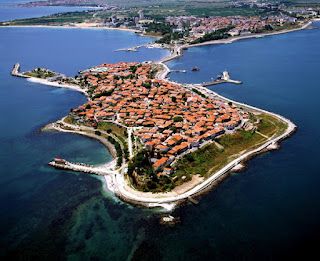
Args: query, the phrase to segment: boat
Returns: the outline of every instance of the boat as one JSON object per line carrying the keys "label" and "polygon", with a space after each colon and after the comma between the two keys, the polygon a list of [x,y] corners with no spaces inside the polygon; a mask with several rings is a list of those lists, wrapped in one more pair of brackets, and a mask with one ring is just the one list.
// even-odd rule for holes
{"label": "boat", "polygon": [[199,71],[201,69],[197,67],[194,67],[190,70],[195,71]]}
{"label": "boat", "polygon": [[178,217],[174,217],[170,215],[166,216],[165,216],[160,219],[160,224],[165,225],[174,225],[180,222],[180,218]]}

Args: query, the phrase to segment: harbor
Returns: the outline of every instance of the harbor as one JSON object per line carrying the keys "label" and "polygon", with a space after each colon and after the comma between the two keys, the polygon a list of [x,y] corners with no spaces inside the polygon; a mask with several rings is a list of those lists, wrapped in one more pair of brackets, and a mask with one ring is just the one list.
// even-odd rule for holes
{"label": "harbor", "polygon": [[225,83],[242,84],[242,81],[239,81],[230,79],[230,76],[228,71],[224,71],[222,76],[220,80],[214,79],[210,82],[206,82],[202,83],[203,88],[204,87],[218,84]]}

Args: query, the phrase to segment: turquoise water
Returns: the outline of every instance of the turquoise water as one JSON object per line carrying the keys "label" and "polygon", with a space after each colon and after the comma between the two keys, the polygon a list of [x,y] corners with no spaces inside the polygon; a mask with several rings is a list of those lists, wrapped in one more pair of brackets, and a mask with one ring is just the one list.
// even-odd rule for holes
{"label": "turquoise water", "polygon": [[316,252],[319,239],[320,199],[318,165],[320,140],[318,115],[320,111],[318,104],[320,93],[317,75],[320,67],[320,29],[308,30],[277,36],[241,41],[229,45],[211,46],[189,49],[183,58],[170,62],[169,67],[177,69],[190,69],[195,66],[200,67],[200,71],[169,75],[172,79],[184,82],[201,82],[209,80],[225,69],[229,70],[232,78],[244,81],[242,85],[220,85],[211,88],[225,96],[282,114],[295,122],[299,129],[292,137],[281,143],[282,150],[266,153],[251,160],[246,171],[234,174],[201,200],[199,205],[188,205],[176,209],[173,215],[180,216],[182,222],[174,227],[159,226],[159,214],[153,211],[132,207],[113,199],[101,188],[102,184],[99,180],[88,175],[58,171],[46,166],[46,162],[55,156],[97,164],[111,159],[105,148],[97,142],[83,137],[53,132],[39,133],[38,129],[48,122],[58,119],[67,113],[71,107],[84,102],[84,97],[73,91],[35,84],[8,75],[14,62],[20,61],[24,70],[39,66],[46,67],[72,75],[79,69],[104,62],[116,62],[122,60],[154,60],[164,55],[165,51],[141,49],[138,53],[116,52],[112,50],[138,44],[149,40],[129,33],[109,31],[65,29],[29,29],[7,28],[0,30],[0,34],[6,36],[0,43],[0,83],[0,107],[3,117],[1,123],[0,230],[0,255],[5,255],[6,259],[41,260],[263,260],[298,258],[305,260]]}

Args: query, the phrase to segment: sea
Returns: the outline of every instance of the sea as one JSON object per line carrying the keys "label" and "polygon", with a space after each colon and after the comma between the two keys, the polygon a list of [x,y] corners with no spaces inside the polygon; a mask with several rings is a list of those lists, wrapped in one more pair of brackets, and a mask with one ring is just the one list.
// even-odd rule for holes
{"label": "sea", "polygon": [[81,12],[82,11],[99,9],[100,8],[86,7],[76,7],[78,6],[72,7],[57,6],[45,7],[12,7],[15,5],[27,3],[32,1],[26,0],[0,0],[0,22],[10,21],[16,19],[24,19],[29,18],[40,17],[58,13],[73,12],[77,11]]}
{"label": "sea", "polygon": [[[164,212],[159,209],[150,210],[126,204],[111,195],[104,187],[102,180],[92,175],[54,169],[46,164],[54,157],[61,157],[71,161],[97,165],[109,162],[112,158],[105,147],[97,141],[76,135],[56,132],[39,132],[41,127],[66,115],[69,111],[86,101],[84,95],[71,90],[32,83],[9,74],[15,62],[20,62],[23,70],[44,67],[72,76],[79,70],[107,62],[156,60],[169,54],[166,50],[140,48],[138,52],[114,52],[119,49],[148,42],[153,40],[130,32],[104,30],[56,28],[0,28],[0,99],[1,123],[0,142],[0,260],[274,260],[297,257],[305,258],[317,252],[320,230],[320,180],[318,163],[320,142],[319,121],[320,109],[318,101],[320,94],[318,76],[320,65],[320,29],[306,30],[280,35],[239,41],[232,44],[204,46],[188,49],[183,57],[168,63],[170,69],[186,69],[188,73],[173,73],[168,76],[175,81],[196,83],[208,81],[224,70],[228,70],[232,79],[244,81],[242,85],[223,84],[209,88],[229,98],[278,113],[292,120],[298,127],[297,132],[290,138],[282,142],[280,150],[265,153],[249,161],[247,170],[230,176],[215,189],[203,197],[198,205],[188,204],[177,208],[171,214],[182,221],[174,226],[162,226],[159,221]],[[201,69],[192,73],[191,68],[197,66]]]}

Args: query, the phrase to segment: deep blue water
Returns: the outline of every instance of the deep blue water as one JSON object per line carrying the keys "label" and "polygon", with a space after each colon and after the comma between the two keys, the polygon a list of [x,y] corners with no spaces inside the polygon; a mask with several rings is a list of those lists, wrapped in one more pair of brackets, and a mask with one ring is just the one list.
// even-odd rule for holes
{"label": "deep blue water", "polygon": [[[35,29],[1,28],[0,35],[6,35],[0,42],[0,78],[1,142],[0,201],[1,207],[0,224],[0,255],[7,255],[7,259],[39,260],[57,259],[84,260],[267,260],[298,258],[307,259],[310,253],[316,253],[319,240],[320,200],[318,165],[320,140],[318,115],[320,111],[318,103],[319,93],[318,74],[320,66],[320,29],[308,30],[277,36],[241,41],[229,45],[211,46],[189,49],[182,58],[169,63],[170,68],[190,70],[186,74],[170,74],[172,79],[184,82],[201,82],[209,80],[226,68],[233,78],[244,81],[242,85],[227,84],[213,87],[214,90],[230,98],[282,114],[296,123],[299,129],[292,137],[281,143],[282,150],[266,153],[251,160],[246,171],[231,176],[201,200],[199,205],[190,205],[178,208],[173,215],[181,216],[181,223],[172,228],[159,225],[158,215],[151,211],[129,206],[113,199],[101,189],[102,184],[99,180],[85,174],[77,174],[54,170],[46,165],[47,161],[56,156],[97,164],[111,159],[105,148],[98,142],[74,135],[51,132],[39,133],[38,129],[45,124],[63,116],[73,107],[84,102],[84,97],[76,92],[35,84],[9,75],[12,65],[17,61],[21,62],[23,70],[39,67],[48,67],[57,71],[73,75],[80,69],[105,62],[154,60],[164,55],[164,51],[142,49],[137,52],[113,52],[112,50],[141,43],[150,40],[123,32],[73,29]],[[193,66],[201,67],[199,72],[190,72]]]}
{"label": "deep blue water", "polygon": [[11,7],[11,5],[21,4],[26,3],[32,1],[24,0],[14,0],[10,1],[6,0],[0,0],[0,22],[13,20],[16,19],[21,19],[46,16],[57,13],[70,12],[79,11],[92,10],[92,8],[84,7],[31,7]]}
{"label": "deep blue water", "polygon": [[[0,0],[0,6],[6,6],[20,4],[31,2],[30,0]],[[45,1],[47,0],[42,0]]]}
{"label": "deep blue water", "polygon": [[4,7],[0,7],[0,22],[8,21],[18,19],[22,19],[45,16],[57,13],[70,12],[92,10],[92,8],[80,7],[18,7],[2,6]]}
{"label": "deep blue water", "polygon": [[[177,81],[188,82],[199,82],[208,81],[227,68],[232,78],[243,81],[242,85],[223,84],[209,87],[213,90],[227,97],[284,115],[293,121],[298,127],[298,131],[290,138],[281,143],[282,150],[264,154],[250,161],[247,170],[228,179],[201,202],[202,211],[198,210],[186,219],[189,226],[194,222],[199,225],[192,226],[193,231],[178,233],[170,236],[170,242],[175,242],[169,247],[172,251],[182,244],[181,238],[190,243],[182,252],[192,249],[207,249],[202,253],[204,257],[212,254],[223,259],[254,259],[258,260],[302,254],[309,255],[314,249],[319,239],[320,223],[320,180],[319,171],[320,123],[317,116],[320,112],[319,102],[320,92],[318,77],[320,65],[320,29],[315,29],[268,37],[241,41],[232,44],[191,48],[185,52],[185,56],[168,64],[171,69],[188,69],[187,74],[171,73],[170,78]],[[193,73],[189,69],[197,65],[201,70]],[[190,240],[185,239],[189,234],[198,238]],[[320,22],[313,24],[318,27]]]}
{"label": "deep blue water", "polygon": [[[57,257],[55,253],[61,244],[60,239],[64,241],[65,232],[68,231],[71,242],[65,245],[70,255],[81,241],[92,232],[81,233],[87,230],[77,231],[77,225],[84,229],[88,221],[88,229],[97,232],[96,228],[92,228],[94,219],[100,226],[114,226],[109,232],[115,231],[124,244],[130,244],[126,240],[134,238],[134,234],[127,239],[133,228],[128,228],[128,232],[122,235],[118,231],[126,220],[118,221],[119,227],[112,225],[113,220],[108,220],[124,213],[138,212],[137,216],[143,213],[137,209],[130,210],[127,206],[104,195],[101,181],[91,176],[56,170],[46,164],[54,157],[62,157],[72,161],[100,164],[113,160],[106,148],[98,142],[81,136],[54,132],[38,132],[41,127],[66,115],[71,108],[75,108],[86,101],[85,97],[75,91],[32,83],[20,78],[9,76],[13,63],[20,62],[24,71],[38,67],[45,67],[70,75],[76,74],[79,69],[83,69],[106,62],[115,63],[121,61],[140,61],[158,59],[167,55],[167,51],[142,48],[137,52],[114,52],[115,49],[150,42],[152,38],[140,37],[130,32],[100,30],[29,28],[0,28],[1,39],[0,44],[0,95],[1,127],[0,138],[1,145],[0,154],[0,257],[13,249],[18,256],[25,255],[27,260],[36,258],[39,247],[46,250],[39,254],[42,260],[48,253],[52,257]],[[118,255],[129,254],[120,247]],[[95,235],[94,240],[102,241],[99,236]],[[24,249],[25,244],[29,244],[28,250]],[[93,213],[86,210],[94,208]],[[111,208],[107,214],[106,207]],[[82,213],[78,220],[78,213]],[[11,255],[10,259],[17,259]],[[81,220],[87,215],[87,219]],[[77,240],[71,238],[77,236]]]}

